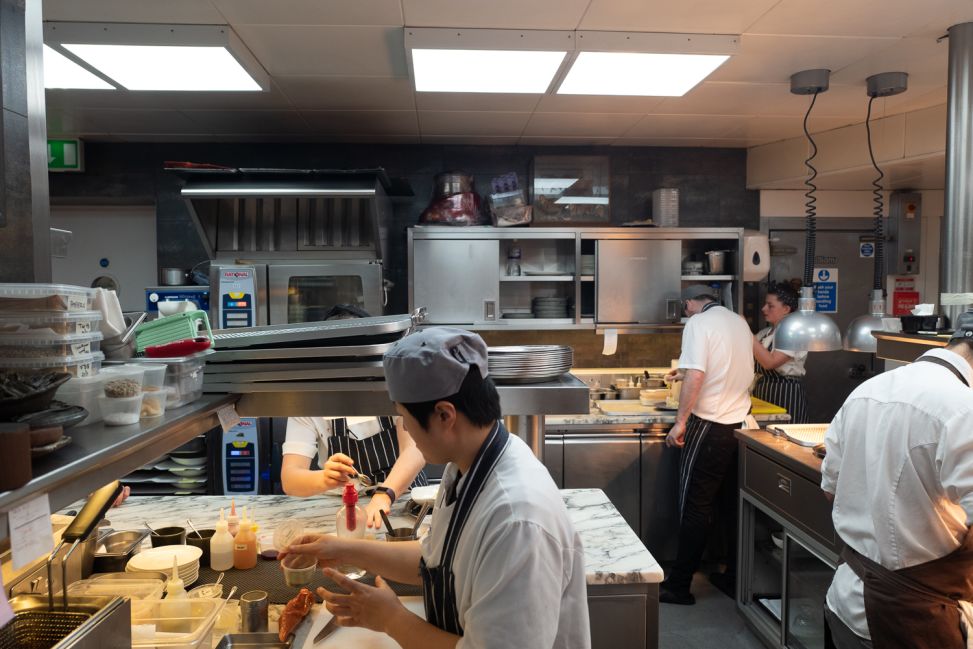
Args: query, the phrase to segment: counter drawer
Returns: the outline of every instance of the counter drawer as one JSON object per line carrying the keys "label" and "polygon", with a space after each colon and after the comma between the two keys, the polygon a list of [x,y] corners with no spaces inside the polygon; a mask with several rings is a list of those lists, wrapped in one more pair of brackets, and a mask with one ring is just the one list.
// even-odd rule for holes
{"label": "counter drawer", "polygon": [[743,487],[797,527],[810,534],[837,553],[841,544],[832,524],[832,506],[819,485],[795,473],[748,447],[744,447],[743,466]]}

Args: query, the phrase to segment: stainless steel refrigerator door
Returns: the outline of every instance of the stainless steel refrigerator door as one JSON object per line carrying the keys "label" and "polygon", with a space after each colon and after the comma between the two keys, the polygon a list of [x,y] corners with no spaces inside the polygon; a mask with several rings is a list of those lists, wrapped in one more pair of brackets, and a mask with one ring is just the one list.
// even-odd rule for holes
{"label": "stainless steel refrigerator door", "polygon": [[563,444],[564,488],[595,488],[603,490],[615,507],[633,530],[640,530],[639,486],[640,482],[640,436],[634,432],[624,433],[597,433],[589,435],[565,434]]}
{"label": "stainless steel refrigerator door", "polygon": [[[499,290],[500,264],[498,240],[415,240],[413,247],[412,270],[412,309],[423,307],[427,308],[426,323],[449,324],[468,324],[497,321],[499,314]],[[454,282],[452,277],[462,277]]]}
{"label": "stainless steel refrigerator door", "polygon": [[322,319],[329,308],[335,304],[348,303],[359,306],[375,317],[383,314],[382,265],[370,262],[323,262],[321,263],[296,265],[284,264],[268,264],[269,321],[273,325],[317,321]]}
{"label": "stainless steel refrigerator door", "polygon": [[641,440],[641,526],[640,535],[647,548],[658,561],[672,561],[676,558],[679,522],[678,499],[678,481],[680,449],[665,446],[666,427],[650,433],[643,433]]}
{"label": "stainless steel refrigerator door", "polygon": [[595,319],[598,324],[660,324],[669,322],[667,314],[667,300],[679,299],[681,275],[681,242],[677,240],[599,240],[596,246],[595,298],[596,302]]}

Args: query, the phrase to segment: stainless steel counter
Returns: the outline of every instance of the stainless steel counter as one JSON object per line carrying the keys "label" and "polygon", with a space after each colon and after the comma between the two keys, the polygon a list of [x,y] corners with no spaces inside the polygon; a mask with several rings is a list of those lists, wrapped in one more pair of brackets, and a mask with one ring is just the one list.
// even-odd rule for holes
{"label": "stainless steel counter", "polygon": [[750,447],[774,461],[815,483],[820,485],[822,460],[815,456],[811,448],[802,446],[774,434],[764,429],[758,430],[735,430],[735,435],[745,446]]}
{"label": "stainless steel counter", "polygon": [[872,331],[873,336],[877,339],[877,356],[884,359],[910,363],[928,350],[947,346],[949,335],[917,334],[900,333],[881,331]]}

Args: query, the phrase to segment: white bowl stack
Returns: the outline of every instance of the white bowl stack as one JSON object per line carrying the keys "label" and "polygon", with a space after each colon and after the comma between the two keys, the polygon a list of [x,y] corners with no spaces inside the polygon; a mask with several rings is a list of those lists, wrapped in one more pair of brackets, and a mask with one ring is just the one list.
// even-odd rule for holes
{"label": "white bowl stack", "polygon": [[125,571],[129,573],[152,572],[165,572],[171,576],[173,566],[173,559],[175,558],[179,576],[187,587],[198,581],[200,564],[199,560],[203,552],[201,548],[184,545],[170,545],[151,548],[142,551],[132,557],[127,564]]}

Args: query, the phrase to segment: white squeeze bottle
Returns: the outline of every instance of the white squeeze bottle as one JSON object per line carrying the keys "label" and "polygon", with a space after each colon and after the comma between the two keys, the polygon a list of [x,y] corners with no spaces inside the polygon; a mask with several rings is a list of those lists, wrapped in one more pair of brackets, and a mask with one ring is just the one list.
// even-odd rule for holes
{"label": "white squeeze bottle", "polygon": [[[350,482],[345,484],[342,500],[344,505],[338,512],[336,518],[336,530],[337,536],[347,538],[364,538],[366,523],[364,510],[357,506],[358,495],[354,485]],[[365,571],[352,565],[343,564],[336,568],[350,579],[358,579],[365,575]]]}
{"label": "white squeeze bottle", "polygon": [[163,605],[164,614],[167,619],[164,624],[160,625],[159,631],[174,633],[184,633],[189,632],[192,625],[190,618],[191,606],[183,581],[179,576],[177,559],[174,555],[173,560],[172,576],[168,581],[166,587],[166,598]]}
{"label": "white squeeze bottle", "polygon": [[224,511],[221,507],[220,519],[216,525],[216,531],[210,542],[210,564],[212,569],[216,571],[225,571],[233,568],[234,557],[233,548],[233,536],[228,533],[228,525],[224,517]]}
{"label": "white squeeze bottle", "polygon": [[231,511],[228,520],[228,531],[231,536],[235,536],[237,534],[239,527],[239,520],[235,508],[235,501],[231,498]]}

